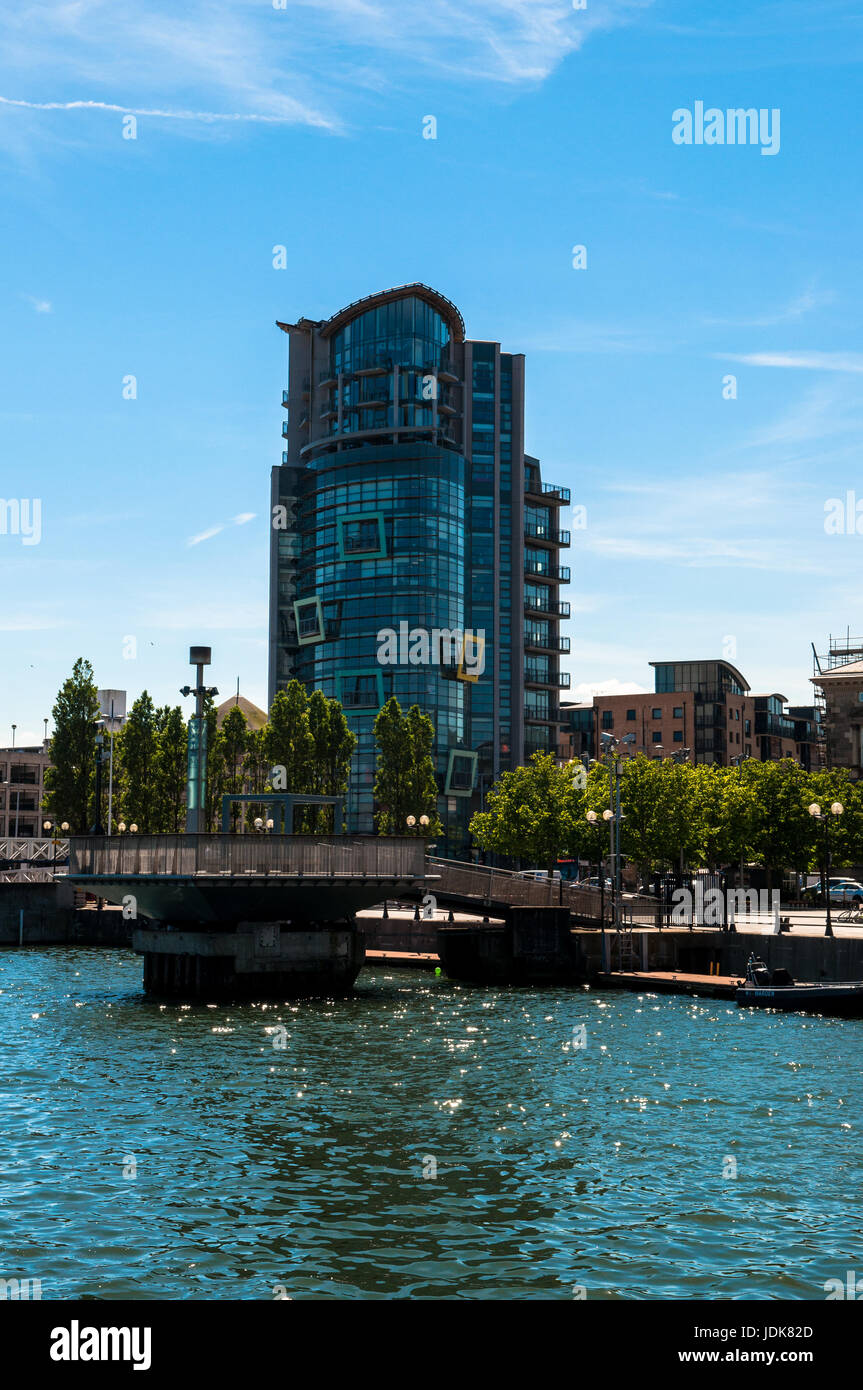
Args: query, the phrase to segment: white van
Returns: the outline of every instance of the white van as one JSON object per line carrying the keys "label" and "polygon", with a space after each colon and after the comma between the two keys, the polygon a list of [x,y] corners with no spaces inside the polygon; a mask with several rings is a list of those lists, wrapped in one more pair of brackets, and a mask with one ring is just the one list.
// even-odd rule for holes
{"label": "white van", "polygon": [[[547,881],[549,878],[549,871],[540,869],[531,869],[518,872],[518,876],[524,878],[536,881]],[[554,870],[552,876],[554,881],[561,881],[561,874],[559,870]]]}

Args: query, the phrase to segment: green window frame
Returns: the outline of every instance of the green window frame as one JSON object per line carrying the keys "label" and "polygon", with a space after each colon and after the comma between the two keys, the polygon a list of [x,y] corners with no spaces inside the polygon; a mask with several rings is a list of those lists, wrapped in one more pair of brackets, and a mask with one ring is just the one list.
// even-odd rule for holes
{"label": "green window frame", "polygon": [[[449,754],[445,784],[445,796],[466,797],[471,796],[476,784],[478,753],[474,751],[456,748],[451,748]],[[457,770],[457,762],[463,762],[468,764],[470,768],[469,779],[469,786],[464,786],[463,782],[468,776],[467,769]],[[454,775],[457,779],[457,785],[453,783]]]}
{"label": "green window frame", "polygon": [[[370,512],[352,512],[337,517],[337,539],[339,558],[343,561],[387,558],[386,538],[384,515],[381,511]],[[373,544],[365,546],[362,534],[356,537],[360,544],[355,544],[351,531],[354,527],[358,528],[364,524],[365,529],[370,529],[373,524],[376,532]]]}
{"label": "green window frame", "polygon": [[[298,645],[302,646],[320,643],[325,640],[325,631],[322,607],[320,598],[316,595],[293,602],[293,609],[296,626]],[[301,616],[302,611],[310,608],[314,609],[316,618],[316,631],[309,633],[308,628],[308,619]],[[307,630],[304,635],[304,625]]]}

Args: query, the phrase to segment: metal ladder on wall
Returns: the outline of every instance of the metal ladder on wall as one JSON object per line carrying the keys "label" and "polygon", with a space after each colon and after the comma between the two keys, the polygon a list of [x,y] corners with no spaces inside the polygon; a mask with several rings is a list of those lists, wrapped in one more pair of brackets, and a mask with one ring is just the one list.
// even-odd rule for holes
{"label": "metal ladder on wall", "polygon": [[617,969],[621,971],[637,971],[642,968],[640,958],[633,941],[633,929],[631,924],[621,924],[620,932],[616,934],[617,954],[618,960]]}

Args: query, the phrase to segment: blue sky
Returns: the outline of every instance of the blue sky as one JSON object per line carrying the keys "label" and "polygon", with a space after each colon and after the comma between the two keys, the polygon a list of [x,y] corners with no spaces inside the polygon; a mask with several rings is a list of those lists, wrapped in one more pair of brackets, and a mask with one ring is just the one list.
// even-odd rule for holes
{"label": "blue sky", "polygon": [[[421,279],[458,303],[471,335],[527,354],[527,447],[588,512],[571,550],[572,676],[575,690],[651,688],[648,661],[731,654],[754,688],[809,699],[810,640],[823,647],[829,631],[861,635],[861,535],[824,533],[825,502],[863,488],[859,446],[863,406],[860,68],[863,24],[858,7],[845,2],[696,5],[675,0],[515,0],[494,4],[470,0],[288,0],[283,11],[262,0],[22,3],[0,17],[0,164],[3,178],[0,369],[0,497],[42,499],[41,541],[0,534],[0,743],[35,739],[76,656],[89,656],[99,684],[178,702],[191,641],[213,645],[212,682],[265,703],[268,470],[279,459],[286,342],[274,319],[324,315],[375,289]],[[671,113],[695,105],[780,110],[781,147],[674,144]],[[573,245],[587,246],[587,269],[572,269]],[[437,140],[422,139],[424,116],[437,117]],[[726,374],[737,376],[737,399],[722,399]],[[123,139],[125,115],[136,114],[137,139]],[[275,245],[287,247],[287,268],[273,269]]]}

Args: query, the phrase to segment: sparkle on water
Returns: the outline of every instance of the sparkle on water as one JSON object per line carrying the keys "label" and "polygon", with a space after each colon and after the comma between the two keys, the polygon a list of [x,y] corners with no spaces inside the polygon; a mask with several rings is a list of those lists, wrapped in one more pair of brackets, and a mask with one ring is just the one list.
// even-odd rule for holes
{"label": "sparkle on water", "polygon": [[122,951],[54,948],[0,952],[2,1151],[0,1155],[0,1277],[41,1278],[43,1298],[684,1298],[824,1299],[824,1282],[863,1267],[860,1117],[863,1023],[737,1009],[726,1001],[552,988],[534,989],[463,987],[427,972],[363,970],[353,999],[230,1006],[161,1004],[143,998],[140,959]]}

